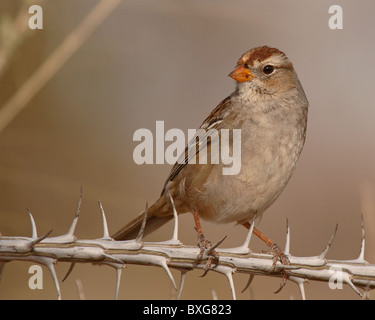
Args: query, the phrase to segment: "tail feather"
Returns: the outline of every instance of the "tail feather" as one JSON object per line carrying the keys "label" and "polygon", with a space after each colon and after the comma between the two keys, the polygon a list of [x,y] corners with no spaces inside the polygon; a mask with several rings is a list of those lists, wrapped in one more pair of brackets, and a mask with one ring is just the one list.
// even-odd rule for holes
{"label": "tail feather", "polygon": [[[143,235],[145,236],[151,233],[166,223],[173,218],[173,215],[157,216],[156,217],[155,213],[161,210],[164,204],[160,198],[156,203],[147,210],[147,215],[145,229]],[[111,235],[114,240],[131,240],[136,238],[138,234],[142,224],[144,217],[145,211],[144,211],[126,225],[119,230],[115,234]]]}
{"label": "tail feather", "polygon": [[[111,237],[115,240],[131,240],[136,238],[139,232],[142,222],[145,213],[142,213],[118,231]],[[153,216],[147,217],[145,229],[143,235],[145,236],[151,233],[169,221],[173,217],[169,216],[162,217]]]}

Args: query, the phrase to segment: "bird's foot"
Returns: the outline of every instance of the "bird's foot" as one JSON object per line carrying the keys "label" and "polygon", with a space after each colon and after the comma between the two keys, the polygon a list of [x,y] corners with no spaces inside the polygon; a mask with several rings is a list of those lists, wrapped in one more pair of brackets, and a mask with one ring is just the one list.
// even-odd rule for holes
{"label": "bird's foot", "polygon": [[198,211],[196,209],[193,213],[195,225],[195,229],[197,233],[198,244],[200,251],[196,260],[193,265],[193,267],[196,267],[203,257],[206,252],[207,258],[208,256],[207,262],[204,268],[204,272],[202,277],[206,275],[209,270],[212,269],[212,263],[215,263],[215,268],[218,264],[219,260],[219,254],[215,249],[225,238],[225,237],[220,241],[214,245],[208,240],[206,240],[201,227]]}
{"label": "bird's foot", "polygon": [[[274,271],[276,267],[277,261],[280,261],[284,266],[286,265],[290,265],[290,263],[289,259],[275,242],[270,247],[270,252],[273,256],[273,264],[271,269],[270,272]],[[279,288],[275,293],[274,291],[275,294],[280,292],[286,284],[288,276],[287,271],[284,269],[282,270],[283,274],[283,278]]]}
{"label": "bird's foot", "polygon": [[[212,247],[212,245],[211,241],[205,239],[205,237],[203,233],[196,232],[198,233],[198,245],[200,249],[200,251],[196,260],[194,263],[194,267],[197,266],[200,261],[201,261],[206,250]],[[205,266],[203,275],[200,277],[204,277],[207,273],[210,270],[218,265],[219,260],[219,256],[218,252],[214,249],[210,250],[208,254],[208,258]],[[213,262],[214,266],[212,267]]]}
{"label": "bird's foot", "polygon": [[[279,261],[285,266],[291,265],[289,259],[276,243],[275,243],[269,238],[261,232],[261,231],[254,227],[253,229],[253,233],[269,246],[270,250],[269,252],[273,257],[273,263],[270,272],[274,271],[276,267],[277,261]],[[279,293],[286,284],[288,278],[288,274],[285,268],[282,270],[283,274],[283,278],[279,288],[275,293]],[[247,228],[250,228],[250,224],[248,223],[244,223],[246,224],[242,224]]]}

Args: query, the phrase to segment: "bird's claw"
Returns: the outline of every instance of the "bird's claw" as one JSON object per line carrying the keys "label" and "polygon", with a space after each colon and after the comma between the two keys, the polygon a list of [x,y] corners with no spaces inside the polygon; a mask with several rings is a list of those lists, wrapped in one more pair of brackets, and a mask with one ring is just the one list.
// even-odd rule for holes
{"label": "bird's claw", "polygon": [[[286,265],[290,265],[290,261],[288,257],[284,253],[277,244],[273,243],[270,247],[270,252],[273,256],[273,263],[270,272],[274,271],[276,267],[277,261],[280,261],[284,266]],[[281,283],[279,289],[274,292],[276,294],[280,292],[286,284],[288,276],[288,272],[284,269],[282,270],[283,274],[283,278]]]}
{"label": "bird's claw", "polygon": [[[205,237],[203,233],[198,233],[198,245],[200,249],[200,251],[197,258],[192,266],[196,267],[200,261],[201,261],[206,250],[213,246],[212,245],[211,241],[205,239]],[[208,257],[207,262],[204,268],[204,273],[200,276],[203,277],[208,273],[208,271],[214,268],[218,265],[219,260],[219,256],[218,252],[214,249],[208,253]],[[215,263],[213,267],[212,268],[212,263]]]}

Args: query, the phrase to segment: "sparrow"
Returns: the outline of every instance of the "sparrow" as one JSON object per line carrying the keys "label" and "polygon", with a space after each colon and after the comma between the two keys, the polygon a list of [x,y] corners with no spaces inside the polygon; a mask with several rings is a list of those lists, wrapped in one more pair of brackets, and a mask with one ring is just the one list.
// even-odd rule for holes
{"label": "sparrow", "polygon": [[[294,171],[305,142],[308,110],[308,101],[302,86],[291,62],[281,50],[267,46],[260,46],[247,51],[240,57],[234,70],[228,75],[236,81],[235,90],[216,107],[203,122],[200,128],[204,130],[215,129],[219,131],[218,140],[222,142],[221,129],[241,130],[241,168],[237,174],[229,175],[223,174],[224,163],[203,163],[179,160],[173,167],[164,185],[160,198],[147,209],[147,219],[144,235],[147,235],[173,218],[172,197],[178,214],[189,212],[193,214],[198,237],[198,243],[202,250],[210,244],[204,237],[199,218],[220,223],[236,222],[248,228],[254,221],[255,225],[253,232],[270,247],[275,257],[274,266],[279,259],[283,264],[289,264],[289,260],[275,243],[261,232],[257,227],[265,210],[278,198],[286,186]],[[143,212],[113,235],[114,240],[126,240],[136,238],[145,213]],[[187,151],[196,144],[197,159],[202,148],[206,148],[207,153],[216,152],[210,140],[203,146],[193,138],[187,146],[182,158],[188,161],[192,154]],[[228,150],[233,150],[235,141],[227,138]]]}

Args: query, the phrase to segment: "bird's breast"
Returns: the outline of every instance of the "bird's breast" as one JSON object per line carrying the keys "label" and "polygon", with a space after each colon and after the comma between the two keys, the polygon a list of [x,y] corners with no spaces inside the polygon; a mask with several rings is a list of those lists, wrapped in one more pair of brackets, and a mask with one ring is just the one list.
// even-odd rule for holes
{"label": "bird's breast", "polygon": [[[261,213],[272,204],[284,189],[294,170],[303,146],[305,137],[305,120],[294,116],[290,117],[282,115],[273,115],[269,118],[252,119],[251,121],[243,121],[241,129],[241,170],[235,175],[226,175],[222,174],[223,163],[212,167],[206,181],[199,189],[192,192],[192,199],[196,208],[200,209],[202,218],[219,222],[240,221],[249,220],[255,212]],[[234,149],[230,144],[229,149]]]}

